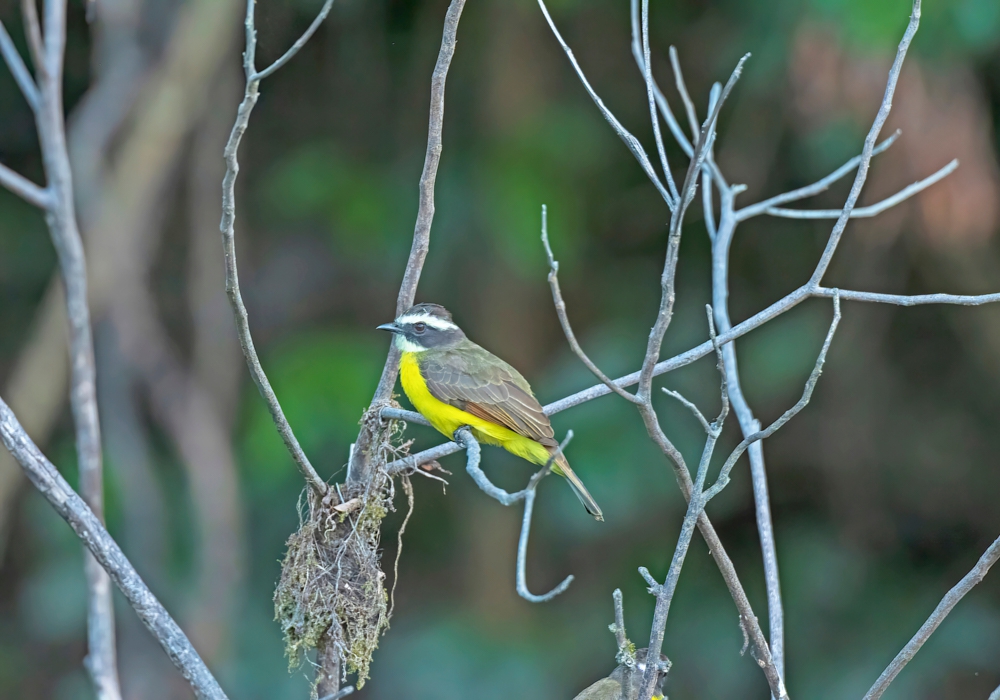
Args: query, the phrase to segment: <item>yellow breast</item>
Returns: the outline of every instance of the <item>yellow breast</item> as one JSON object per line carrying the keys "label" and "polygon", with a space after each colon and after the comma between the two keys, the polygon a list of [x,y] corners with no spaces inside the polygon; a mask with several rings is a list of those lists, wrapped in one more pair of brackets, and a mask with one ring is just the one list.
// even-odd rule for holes
{"label": "yellow breast", "polygon": [[424,379],[421,374],[415,353],[403,353],[401,357],[400,374],[401,383],[406,394],[416,410],[428,420],[434,428],[451,439],[458,427],[469,426],[478,441],[503,447],[514,454],[537,464],[543,464],[550,458],[547,449],[539,443],[516,433],[503,426],[485,420],[437,399],[430,392]]}

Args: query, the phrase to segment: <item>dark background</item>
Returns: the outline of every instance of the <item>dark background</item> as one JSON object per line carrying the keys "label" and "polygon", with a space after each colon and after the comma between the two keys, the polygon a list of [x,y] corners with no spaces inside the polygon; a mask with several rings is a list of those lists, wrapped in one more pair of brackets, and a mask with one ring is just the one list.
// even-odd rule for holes
{"label": "dark background", "polygon": [[[765,445],[786,614],[787,680],[792,698],[858,698],[1000,530],[1000,308],[900,308],[844,303],[844,319],[811,406]],[[292,63],[266,82],[241,152],[237,229],[244,292],[262,361],[308,455],[324,477],[341,478],[358,420],[374,389],[389,340],[373,328],[390,319],[410,242],[426,136],[429,82],[447,3],[443,0],[338,0],[328,21]],[[590,355],[612,376],[637,368],[657,303],[669,212],[632,157],[600,117],[531,0],[469,0],[449,81],[437,213],[418,300],[446,304],[470,337],[520,368],[544,404],[595,382],[567,348],[552,307],[538,229],[544,202],[570,315]],[[223,305],[217,228],[221,149],[240,95],[241,7],[236,4],[212,82],[171,155],[137,237],[152,260],[146,285],[179,357],[214,397],[232,452],[220,478],[238,484],[238,508],[217,508],[211,479],[195,478],[151,402],[141,368],[115,345],[121,316],[95,311],[106,453],[109,529],[204,653],[233,698],[305,698],[311,671],[288,672],[271,597],[303,484],[243,366]],[[505,509],[472,486],[459,455],[447,459],[451,485],[416,479],[416,510],[404,538],[396,612],[360,698],[566,700],[614,666],[611,590],[622,587],[630,637],[644,647],[653,603],[635,569],[643,564],[662,580],[676,541],[684,507],[672,475],[630,405],[609,396],[556,416],[555,430],[576,432],[568,457],[604,509],[606,523],[593,523],[556,478],[541,485],[528,567],[531,590],[543,593],[570,572],[577,578],[567,593],[547,604],[529,605],[513,591],[519,509]],[[675,0],[651,3],[654,72],[679,112],[666,49],[675,44],[702,117],[712,81],[724,81],[742,53],[754,54],[721,117],[718,160],[731,181],[749,185],[738,201],[750,203],[823,176],[860,151],[910,10],[908,0]],[[825,282],[830,286],[899,293],[976,293],[1000,290],[1000,189],[996,142],[1000,96],[1000,6],[993,0],[929,0],[885,130],[904,129],[898,145],[875,159],[862,204],[876,201],[958,157],[962,167],[951,178],[876,219],[851,224]],[[88,698],[81,546],[68,528],[32,490],[12,477],[0,482],[0,698]],[[667,693],[673,700],[767,696],[765,679],[742,647],[736,609],[697,534],[672,608],[664,649],[674,662]],[[989,577],[954,612],[886,694],[886,698],[985,698],[1000,681],[1000,583]],[[553,16],[603,100],[653,153],[644,87],[630,53],[628,1],[551,0]],[[9,386],[54,268],[54,256],[41,215],[6,192],[0,194],[0,387]],[[804,282],[813,268],[832,224],[757,218],[739,227],[732,252],[731,312],[739,322]],[[830,319],[829,303],[812,300],[738,342],[745,389],[758,416],[769,422],[797,399]],[[763,576],[746,462],[709,510],[766,630]],[[703,341],[709,273],[707,237],[696,205],[683,234],[676,315],[664,357]],[[137,698],[190,697],[182,681],[119,598],[119,645],[125,694]],[[0,159],[39,181],[41,172],[31,115],[6,71],[0,71]],[[312,20],[318,0],[261,1],[259,64],[278,56]],[[162,60],[186,2],[144,2],[137,35],[150,71]],[[72,115],[96,70],[82,6],[72,2],[66,89]],[[717,411],[717,379],[708,359],[656,380]],[[666,432],[694,462],[704,439],[692,416],[663,396],[657,404]],[[43,448],[75,484],[72,420],[62,404]],[[487,448],[483,466],[502,486],[518,488],[530,473],[524,462]],[[406,502],[401,493],[383,531],[384,565],[390,570]],[[120,161],[142,92],[102,157],[110,167]],[[4,2],[0,16],[23,49],[17,2]],[[804,207],[839,207],[851,178]],[[416,450],[441,440],[431,429],[412,426]],[[220,342],[206,350],[197,333],[215,330]],[[668,151],[677,172],[686,162],[672,143]],[[738,440],[733,420],[722,447]]]}

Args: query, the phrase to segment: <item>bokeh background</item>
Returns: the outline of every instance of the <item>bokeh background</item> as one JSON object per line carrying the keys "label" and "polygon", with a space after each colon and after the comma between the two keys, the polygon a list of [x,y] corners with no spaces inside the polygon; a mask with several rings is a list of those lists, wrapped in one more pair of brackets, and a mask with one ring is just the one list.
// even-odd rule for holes
{"label": "bokeh background", "polygon": [[[80,213],[91,263],[111,532],[205,655],[234,699],[305,699],[310,671],[288,671],[270,598],[303,485],[246,373],[224,299],[218,231],[221,153],[241,92],[241,2],[232,0],[97,0],[97,21],[88,26],[81,3],[73,0],[65,87]],[[932,609],[1000,531],[1000,308],[844,306],[844,319],[813,403],[765,446],[786,609],[788,684],[793,698],[859,698]],[[375,386],[389,340],[373,326],[389,320],[410,242],[426,134],[429,78],[438,47],[446,0],[338,0],[329,19],[295,61],[266,82],[241,153],[237,228],[244,293],[263,363],[307,453],[324,477],[340,478],[360,416]],[[609,374],[635,369],[655,310],[669,212],[588,98],[531,0],[469,0],[448,85],[444,148],[431,249],[417,298],[447,305],[471,337],[522,369],[545,403],[595,382],[567,349],[551,305],[539,235],[540,204],[545,203],[571,317],[586,348]],[[614,666],[611,590],[623,588],[630,637],[646,640],[653,602],[636,570],[642,564],[662,578],[679,531],[683,505],[672,475],[630,406],[609,396],[556,416],[556,430],[577,432],[568,456],[604,508],[606,523],[592,523],[558,479],[542,483],[529,559],[529,585],[539,593],[573,572],[573,587],[552,603],[531,606],[514,594],[514,560],[520,515],[480,494],[452,456],[450,486],[420,479],[400,561],[396,612],[360,698],[566,700]],[[724,79],[744,51],[754,54],[721,119],[718,159],[745,204],[819,178],[858,152],[883,91],[886,71],[909,14],[909,0],[662,0],[651,3],[655,74],[678,109],[666,48],[675,44],[702,115],[712,81]],[[1000,192],[996,140],[1000,121],[1000,5],[994,0],[928,0],[887,128],[904,130],[898,145],[876,159],[862,203],[873,202],[958,157],[962,166],[950,179],[874,220],[852,223],[826,281],[833,286],[900,293],[996,291],[1000,286]],[[80,544],[4,455],[0,464],[0,698],[91,698],[84,670],[84,587]],[[75,464],[54,256],[41,215],[0,191],[0,390],[73,483]],[[742,646],[735,607],[697,535],[672,610],[664,649],[675,662],[667,692],[673,700],[767,696],[764,678]],[[965,599],[887,693],[886,698],[984,698],[1000,681],[1000,581],[990,578]],[[551,0],[552,13],[603,100],[649,148],[651,141],[643,83],[631,57],[627,0]],[[799,285],[812,269],[831,224],[759,218],[740,226],[732,253],[732,314],[740,321]],[[738,342],[745,389],[760,418],[773,419],[798,397],[830,319],[829,303],[807,303]],[[762,620],[766,620],[761,563],[746,464],[709,510]],[[189,691],[124,603],[118,607],[121,671],[128,698],[185,698]],[[704,340],[710,254],[699,211],[685,227],[676,315],[665,354]],[[6,71],[0,71],[0,159],[39,181],[41,172],[32,118]],[[261,0],[258,11],[261,63],[277,56],[310,22],[319,0]],[[659,379],[715,412],[719,396],[709,359]],[[664,397],[659,407],[666,432],[693,459],[703,438],[693,418]],[[524,464],[490,448],[484,466],[500,484],[516,488],[530,473]],[[398,510],[384,522],[384,558],[391,566],[406,502],[399,493]],[[4,1],[0,16],[23,49],[18,2]],[[840,207],[849,179],[806,206]],[[416,449],[440,440],[427,428],[412,426]]]}

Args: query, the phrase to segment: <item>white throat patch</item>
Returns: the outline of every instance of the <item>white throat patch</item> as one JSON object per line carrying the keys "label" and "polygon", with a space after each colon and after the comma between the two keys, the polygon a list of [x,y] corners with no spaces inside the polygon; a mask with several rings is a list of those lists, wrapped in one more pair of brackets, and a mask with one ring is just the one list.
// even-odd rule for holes
{"label": "white throat patch", "polygon": [[395,321],[402,325],[408,324],[423,323],[430,327],[440,330],[453,330],[458,329],[456,325],[444,319],[426,314],[412,314],[402,316]]}
{"label": "white throat patch", "polygon": [[403,353],[417,353],[425,351],[427,349],[407,339],[401,334],[396,334],[394,340],[396,347]]}

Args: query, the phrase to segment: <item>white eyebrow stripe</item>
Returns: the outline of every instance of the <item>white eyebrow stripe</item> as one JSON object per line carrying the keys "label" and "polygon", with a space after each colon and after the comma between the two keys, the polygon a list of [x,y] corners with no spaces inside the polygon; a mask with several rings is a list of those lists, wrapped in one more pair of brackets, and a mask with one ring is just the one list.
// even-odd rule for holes
{"label": "white eyebrow stripe", "polygon": [[440,330],[453,330],[458,328],[455,324],[440,318],[425,314],[415,314],[411,315],[405,315],[397,319],[397,323],[404,324],[413,324],[422,322],[431,327]]}

